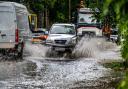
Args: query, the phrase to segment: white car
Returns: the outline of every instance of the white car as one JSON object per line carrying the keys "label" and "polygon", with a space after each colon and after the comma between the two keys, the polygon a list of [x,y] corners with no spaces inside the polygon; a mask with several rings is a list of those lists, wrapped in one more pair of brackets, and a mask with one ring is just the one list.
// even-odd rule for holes
{"label": "white car", "polygon": [[76,34],[75,25],[74,24],[70,24],[60,23],[58,24],[53,24],[49,32],[48,38],[46,40],[46,45],[51,46],[52,50],[59,51],[72,51],[75,46],[77,42],[77,38]]}

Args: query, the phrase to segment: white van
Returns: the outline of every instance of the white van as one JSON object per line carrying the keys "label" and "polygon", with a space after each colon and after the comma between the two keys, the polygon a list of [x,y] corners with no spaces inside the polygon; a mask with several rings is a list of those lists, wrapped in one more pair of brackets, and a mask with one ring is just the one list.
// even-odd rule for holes
{"label": "white van", "polygon": [[25,6],[24,5],[13,2],[8,2],[0,1],[0,50],[3,50],[0,52],[10,53],[10,52],[13,53],[13,52],[18,54],[18,56],[22,56],[24,45],[25,38],[29,36],[29,25],[28,16],[28,12]]}

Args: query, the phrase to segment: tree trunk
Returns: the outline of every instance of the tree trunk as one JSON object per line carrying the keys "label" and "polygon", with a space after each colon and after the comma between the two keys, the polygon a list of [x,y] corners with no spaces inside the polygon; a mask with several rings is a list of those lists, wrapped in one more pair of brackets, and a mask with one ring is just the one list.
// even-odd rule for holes
{"label": "tree trunk", "polygon": [[46,7],[45,14],[45,24],[47,29],[49,29],[50,25],[49,15],[49,11]]}
{"label": "tree trunk", "polygon": [[48,16],[47,7],[45,10],[45,23],[47,29],[48,27]]}
{"label": "tree trunk", "polygon": [[43,12],[42,14],[41,12],[37,14],[37,27],[39,28],[43,28]]}

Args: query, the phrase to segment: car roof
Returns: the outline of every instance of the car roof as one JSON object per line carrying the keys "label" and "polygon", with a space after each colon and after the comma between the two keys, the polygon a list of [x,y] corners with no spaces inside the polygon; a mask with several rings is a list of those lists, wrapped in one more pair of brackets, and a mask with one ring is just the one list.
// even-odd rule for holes
{"label": "car roof", "polygon": [[0,5],[3,6],[12,6],[12,5],[26,9],[26,7],[22,4],[14,2],[6,1],[0,1]]}
{"label": "car roof", "polygon": [[74,24],[70,23],[57,23],[53,24],[53,27],[55,25],[62,26],[64,25],[69,26],[76,26]]}

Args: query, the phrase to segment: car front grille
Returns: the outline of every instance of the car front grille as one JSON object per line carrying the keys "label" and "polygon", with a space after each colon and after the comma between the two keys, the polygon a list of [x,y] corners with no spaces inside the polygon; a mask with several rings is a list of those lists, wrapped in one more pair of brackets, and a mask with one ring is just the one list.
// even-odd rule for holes
{"label": "car front grille", "polygon": [[66,42],[66,40],[55,40],[55,43],[58,44],[65,44]]}

